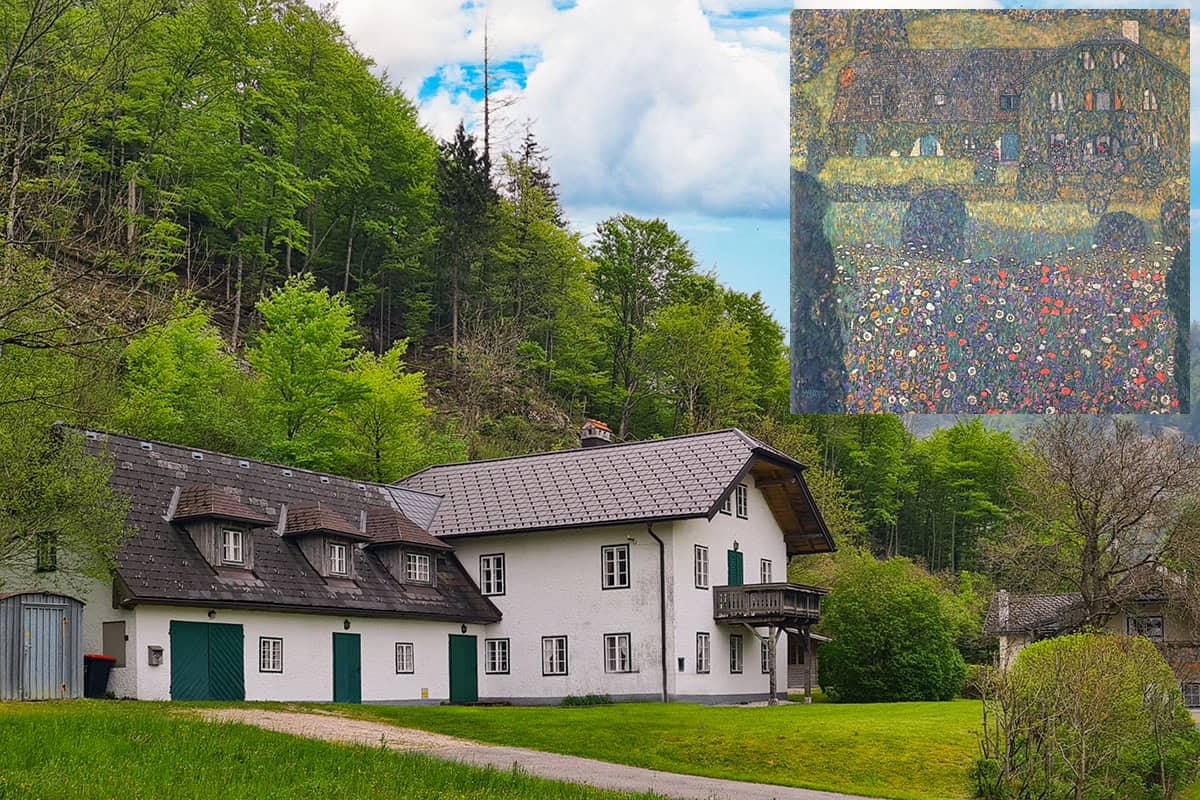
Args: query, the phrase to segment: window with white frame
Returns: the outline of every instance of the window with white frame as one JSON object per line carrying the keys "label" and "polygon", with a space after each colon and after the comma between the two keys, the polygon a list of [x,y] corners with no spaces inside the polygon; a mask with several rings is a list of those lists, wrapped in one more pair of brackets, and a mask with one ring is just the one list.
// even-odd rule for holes
{"label": "window with white frame", "polygon": [[551,636],[542,638],[542,664],[544,676],[568,675],[568,641],[566,636]]}
{"label": "window with white frame", "polygon": [[1200,708],[1200,683],[1188,683],[1183,685],[1183,690],[1185,705],[1190,708]]}
{"label": "window with white frame", "polygon": [[735,488],[736,512],[736,517],[743,519],[748,518],[748,489],[744,484],[740,484]]}
{"label": "window with white frame", "polygon": [[283,638],[269,637],[260,637],[260,661],[259,672],[283,673]]}
{"label": "window with white frame", "polygon": [[420,583],[431,583],[431,559],[428,554],[418,553],[406,553],[406,577],[408,581]]}
{"label": "window with white frame", "polygon": [[499,639],[485,639],[485,674],[510,674],[510,640],[506,638]]}
{"label": "window with white frame", "polygon": [[878,107],[882,106],[882,93],[872,93],[869,97],[869,105],[874,107]]}
{"label": "window with white frame", "polygon": [[765,639],[760,640],[760,669],[761,673],[766,674],[770,672],[770,667],[771,663],[769,649],[769,642]]}
{"label": "window with white frame", "polygon": [[345,575],[347,572],[347,546],[343,543],[330,543],[329,548],[329,570],[331,574],[340,575]]}
{"label": "window with white frame", "polygon": [[1084,70],[1093,70],[1095,66],[1094,58],[1090,50],[1083,50],[1081,53],[1081,62]]}
{"label": "window with white frame", "polygon": [[244,564],[243,541],[243,531],[236,529],[226,529],[223,531],[222,546],[222,559],[224,563],[240,564]]}
{"label": "window with white frame", "polygon": [[397,642],[395,645],[395,661],[397,674],[411,674],[415,672],[415,657],[414,644],[410,642]]}
{"label": "window with white frame", "polygon": [[701,589],[705,589],[709,588],[709,555],[707,547],[702,545],[695,545],[694,550],[694,577],[695,587]]}
{"label": "window with white frame", "polygon": [[732,634],[729,638],[730,660],[730,672],[734,674],[739,674],[743,672],[743,636],[736,634]]}
{"label": "window with white frame", "polygon": [[711,649],[710,634],[706,632],[698,632],[696,635],[696,673],[709,673],[711,669]]}
{"label": "window with white frame", "polygon": [[605,672],[611,673],[621,673],[632,672],[631,649],[631,635],[628,633],[604,634]]}
{"label": "window with white frame", "polygon": [[731,507],[732,499],[730,495],[726,495],[722,501],[719,510],[720,513],[728,515],[732,515],[732,509]]}
{"label": "window with white frame", "polygon": [[1162,616],[1153,616],[1137,617],[1129,616],[1127,620],[1127,634],[1133,636],[1143,636],[1152,641],[1160,642],[1164,640],[1164,625]]}
{"label": "window with white frame", "polygon": [[1056,90],[1049,93],[1049,103],[1051,111],[1065,111],[1065,106],[1064,97],[1061,91]]}
{"label": "window with white frame", "polygon": [[1158,102],[1155,94],[1150,88],[1145,88],[1143,94],[1142,110],[1147,111],[1154,111],[1158,110]]}
{"label": "window with white frame", "polygon": [[1125,62],[1127,56],[1123,49],[1117,48],[1112,51],[1111,59],[1114,69],[1120,69]]}
{"label": "window with white frame", "polygon": [[947,98],[946,93],[940,92],[933,95],[933,99],[934,105],[939,106],[945,106]]}
{"label": "window with white frame", "polygon": [[629,545],[611,545],[602,547],[602,589],[610,589],[629,588],[630,584],[629,559]]}
{"label": "window with white frame", "polygon": [[773,562],[769,559],[760,559],[760,583],[773,583]]}
{"label": "window with white frame", "polygon": [[504,595],[506,590],[505,567],[505,554],[490,554],[480,556],[480,579],[482,593],[487,596]]}

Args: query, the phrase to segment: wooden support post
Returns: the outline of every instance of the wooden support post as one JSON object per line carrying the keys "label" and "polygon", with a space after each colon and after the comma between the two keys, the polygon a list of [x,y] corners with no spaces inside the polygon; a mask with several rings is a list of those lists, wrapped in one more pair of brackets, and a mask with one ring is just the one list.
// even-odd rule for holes
{"label": "wooden support post", "polygon": [[777,633],[775,626],[768,626],[767,647],[769,674],[769,692],[768,705],[772,706],[777,705],[778,701],[776,696],[777,686],[777,678],[776,674],[777,662],[775,649]]}
{"label": "wooden support post", "polygon": [[804,625],[801,630],[802,636],[802,643],[805,668],[804,704],[812,704],[812,671],[813,655],[811,649],[811,644],[810,629],[808,625]]}

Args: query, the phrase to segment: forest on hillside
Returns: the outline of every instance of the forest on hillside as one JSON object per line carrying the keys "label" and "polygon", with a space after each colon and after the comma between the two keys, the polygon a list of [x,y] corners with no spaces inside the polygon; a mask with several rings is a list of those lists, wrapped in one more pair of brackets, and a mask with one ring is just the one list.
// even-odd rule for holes
{"label": "forest on hillside", "polygon": [[604,419],[624,441],[737,425],[810,465],[807,478],[840,546],[911,559],[944,579],[977,613],[991,581],[1029,588],[1061,588],[1061,575],[1032,577],[996,546],[1019,509],[1033,456],[1017,436],[966,420],[919,438],[900,416],[795,416],[788,414],[788,365],[783,331],[760,296],[724,287],[664,221],[620,214],[601,222],[587,240],[569,226],[546,153],[532,124],[514,151],[499,151],[473,127],[439,142],[422,125],[413,102],[352,45],[331,13],[294,0],[20,0],[0,20],[0,495],[13,501],[0,511],[0,545],[36,530],[83,530],[103,494],[104,467],[85,460],[51,433],[54,420],[389,482],[431,463],[573,447],[583,417]]}

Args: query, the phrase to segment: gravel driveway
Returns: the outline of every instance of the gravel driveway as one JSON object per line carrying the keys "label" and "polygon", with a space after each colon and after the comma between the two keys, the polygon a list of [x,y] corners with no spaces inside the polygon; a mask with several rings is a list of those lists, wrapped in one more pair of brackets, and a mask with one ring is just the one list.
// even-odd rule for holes
{"label": "gravel driveway", "polygon": [[519,748],[482,744],[444,735],[344,717],[333,713],[301,713],[240,708],[236,709],[201,709],[196,712],[210,721],[248,724],[283,733],[329,741],[362,744],[419,753],[476,766],[508,770],[518,766],[525,772],[548,779],[590,785],[606,789],[631,792],[654,792],[666,797],[700,800],[871,800],[860,796],[676,774],[570,756]]}

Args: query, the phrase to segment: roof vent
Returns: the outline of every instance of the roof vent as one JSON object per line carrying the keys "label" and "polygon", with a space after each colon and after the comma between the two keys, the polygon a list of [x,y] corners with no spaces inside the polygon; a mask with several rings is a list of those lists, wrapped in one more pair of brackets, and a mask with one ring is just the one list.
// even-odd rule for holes
{"label": "roof vent", "polygon": [[84,434],[86,438],[91,441],[97,441],[100,437],[99,433],[92,431],[88,431]]}
{"label": "roof vent", "polygon": [[612,431],[606,424],[594,419],[586,419],[580,431],[580,445],[584,448],[604,446],[612,443]]}
{"label": "roof vent", "polygon": [[203,454],[199,452],[192,452],[191,455],[192,459],[198,461],[203,460]]}
{"label": "roof vent", "polygon": [[152,443],[148,442],[141,442],[140,445],[141,449],[148,451],[152,451],[153,447]]}
{"label": "roof vent", "polygon": [[292,477],[293,473],[291,469],[286,469],[285,467],[282,471],[283,476],[288,477]]}
{"label": "roof vent", "polygon": [[322,475],[321,477],[320,475],[320,482],[324,484],[328,484],[330,482],[330,478],[327,476]]}
{"label": "roof vent", "polygon": [[239,467],[243,468],[247,468],[251,465],[250,464],[248,460],[239,460]]}

